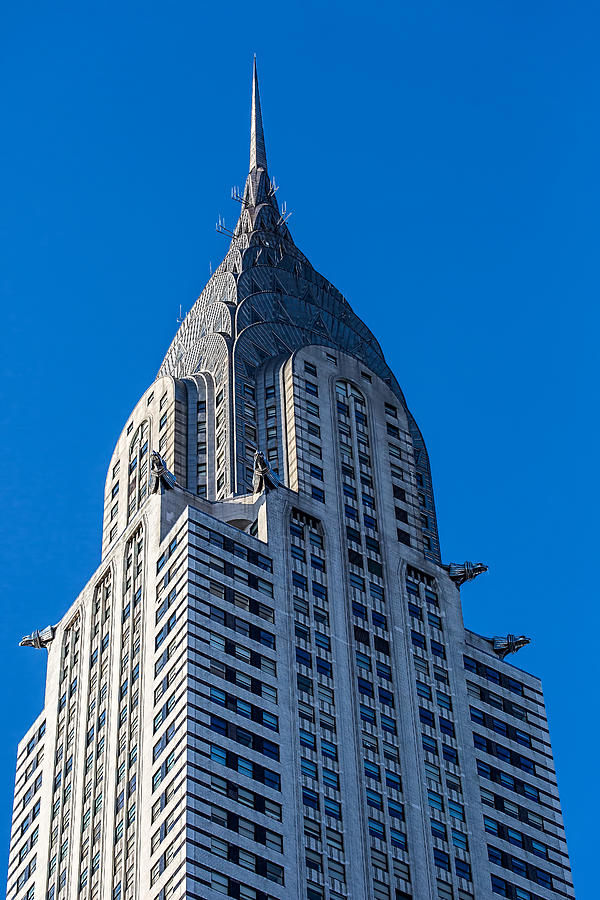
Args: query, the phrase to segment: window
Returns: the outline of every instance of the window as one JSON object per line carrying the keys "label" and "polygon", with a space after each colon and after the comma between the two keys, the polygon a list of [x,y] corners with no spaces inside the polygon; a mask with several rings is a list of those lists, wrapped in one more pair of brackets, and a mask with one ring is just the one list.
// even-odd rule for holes
{"label": "window", "polygon": [[450,871],[450,862],[449,855],[445,852],[439,849],[434,847],[433,850],[434,857],[434,861],[436,865],[446,871]]}
{"label": "window", "polygon": [[385,840],[385,829],[383,823],[371,818],[368,819],[369,834],[381,840]]}
{"label": "window", "polygon": [[323,600],[327,600],[327,590],[324,586],[317,582],[313,581],[312,584],[312,592],[313,596],[319,599]]}
{"label": "window", "polygon": [[387,787],[396,790],[401,790],[401,779],[399,775],[388,770],[386,770],[385,779]]}
{"label": "window", "polygon": [[548,858],[548,849],[545,844],[537,840],[532,838],[529,842],[530,842],[530,849],[532,853],[543,858]]}
{"label": "window", "polygon": [[394,719],[388,716],[381,712],[380,718],[381,726],[383,730],[388,732],[391,734],[396,734],[396,724]]}
{"label": "window", "polygon": [[383,629],[387,629],[387,621],[385,616],[373,610],[371,615],[372,621],[374,626]]}
{"label": "window", "polygon": [[352,601],[352,611],[354,615],[365,620],[367,619],[367,611],[365,605],[357,601]]}
{"label": "window", "polygon": [[328,677],[332,677],[332,666],[330,662],[319,657],[316,657],[316,664],[317,672],[324,675]]}
{"label": "window", "polygon": [[379,810],[383,810],[383,804],[381,794],[373,789],[367,788],[366,793],[367,805],[371,807]]}
{"label": "window", "polygon": [[448,807],[450,815],[455,818],[461,821],[464,821],[464,807],[459,803],[455,801],[448,800]]}
{"label": "window", "polygon": [[367,535],[365,538],[365,541],[367,549],[375,553],[380,554],[380,545],[379,541],[372,537]]}
{"label": "window", "polygon": [[319,809],[319,798],[317,793],[309,788],[303,787],[302,792],[302,796],[304,805],[310,808],[317,810]]}
{"label": "window", "polygon": [[443,811],[443,801],[441,795],[436,792],[430,790],[427,792],[428,798],[428,802],[431,807],[439,811]]}
{"label": "window", "polygon": [[308,590],[308,585],[307,578],[299,573],[294,571],[292,574],[292,582],[294,586],[299,588],[305,591]]}
{"label": "window", "polygon": [[327,740],[321,739],[321,752],[323,756],[336,760],[337,760],[337,748],[335,744]]}
{"label": "window", "polygon": [[457,765],[459,761],[457,751],[452,747],[446,744],[442,744],[442,753],[445,760]]}
{"label": "window", "polygon": [[422,697],[428,700],[432,700],[431,688],[426,684],[417,680],[416,684],[417,694]]}
{"label": "window", "polygon": [[453,724],[450,720],[445,718],[440,715],[438,718],[440,731],[444,734],[449,736],[454,737],[455,733]]}
{"label": "window", "polygon": [[381,781],[381,777],[380,770],[379,766],[374,763],[364,760],[364,767],[365,775],[370,778],[374,779],[379,782]]}
{"label": "window", "polygon": [[411,640],[413,645],[422,649],[426,649],[426,644],[424,636],[418,632],[411,630]]}
{"label": "window", "polygon": [[296,646],[296,662],[300,665],[302,665],[308,668],[312,668],[312,659],[311,654],[304,650]]}
{"label": "window", "polygon": [[435,719],[433,713],[423,707],[419,707],[419,717],[422,724],[428,727],[433,728],[435,727]]}
{"label": "window", "polygon": [[414,618],[418,620],[422,620],[422,616],[420,608],[415,604],[409,601],[408,606],[409,614]]}
{"label": "window", "polygon": [[310,749],[315,750],[316,744],[315,736],[302,729],[299,729],[300,743],[301,745]]}
{"label": "window", "polygon": [[337,774],[328,769],[324,767],[322,771],[323,781],[324,784],[337,790],[339,790],[339,778]]}
{"label": "window", "polygon": [[403,544],[407,546],[411,546],[411,538],[409,533],[399,528],[398,527],[397,532],[398,541]]}
{"label": "window", "polygon": [[360,714],[361,720],[373,725],[377,724],[376,723],[376,719],[375,712],[367,706],[360,704]]}
{"label": "window", "polygon": [[403,820],[404,818],[403,805],[393,800],[388,799],[388,810],[391,817]]}
{"label": "window", "polygon": [[430,626],[441,630],[442,626],[441,618],[436,614],[428,612],[427,616]]}
{"label": "window", "polygon": [[369,671],[371,670],[371,664],[370,657],[366,654],[362,652],[357,650],[355,654],[356,656],[356,663],[359,668],[365,669]]}
{"label": "window", "polygon": [[394,846],[405,850],[407,845],[406,839],[406,835],[398,830],[394,828],[390,828],[390,838],[392,846]]}
{"label": "window", "polygon": [[433,837],[441,840],[446,841],[447,838],[445,825],[432,818],[430,821],[431,826],[431,830]]}
{"label": "window", "polygon": [[429,762],[425,762],[424,765],[427,777],[441,785],[441,778],[439,766]]}
{"label": "window", "polygon": [[305,562],[305,551],[300,547],[296,545],[292,544],[291,547],[291,553],[292,557],[302,562]]}
{"label": "window", "polygon": [[371,682],[359,676],[357,680],[359,693],[365,696],[372,697],[374,696],[373,686]]}
{"label": "window", "polygon": [[331,650],[330,640],[328,636],[320,633],[321,632],[315,632],[314,639],[315,637],[315,644],[320,647],[327,650]]}
{"label": "window", "polygon": [[311,694],[313,693],[313,687],[311,679],[299,674],[297,676],[297,686],[299,691]]}
{"label": "window", "polygon": [[445,650],[444,646],[435,640],[431,639],[430,644],[431,651],[433,655],[437,656],[440,658],[445,659],[446,657]]}
{"label": "window", "polygon": [[466,835],[461,832],[452,829],[452,841],[453,845],[463,850],[468,851],[468,840]]}
{"label": "window", "polygon": [[397,520],[407,524],[408,522],[408,515],[407,511],[399,507],[395,507],[395,516]]}

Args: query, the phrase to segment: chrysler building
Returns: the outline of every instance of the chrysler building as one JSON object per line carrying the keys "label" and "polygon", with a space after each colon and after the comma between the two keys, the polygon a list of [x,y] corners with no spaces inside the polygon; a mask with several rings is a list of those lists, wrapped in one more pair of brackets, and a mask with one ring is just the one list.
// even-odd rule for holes
{"label": "chrysler building", "polygon": [[106,475],[101,564],[57,624],[26,622],[24,644],[48,655],[45,705],[18,747],[7,892],[8,900],[359,900],[556,900],[574,895],[541,683],[514,662],[527,664],[527,637],[497,609],[497,635],[478,635],[462,623],[461,586],[486,572],[483,563],[445,560],[439,542],[431,474],[424,440],[376,339],[337,289],[314,269],[294,241],[269,174],[257,75],[253,69],[249,169],[228,251],[178,329],[157,375],[134,407],[117,441]]}

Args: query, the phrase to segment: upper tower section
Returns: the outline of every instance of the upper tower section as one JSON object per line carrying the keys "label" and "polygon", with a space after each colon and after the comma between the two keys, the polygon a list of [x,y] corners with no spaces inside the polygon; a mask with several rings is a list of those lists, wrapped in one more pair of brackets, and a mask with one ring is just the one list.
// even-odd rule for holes
{"label": "upper tower section", "polygon": [[[242,195],[237,198],[242,208],[226,256],[212,276],[177,332],[160,368],[158,375],[184,376],[200,370],[213,371],[219,343],[213,336],[222,336],[233,345],[245,327],[259,324],[254,304],[251,322],[242,309],[250,297],[264,301],[260,316],[272,335],[283,339],[283,348],[288,349],[316,342],[349,350],[393,383],[394,379],[385,362],[380,346],[371,332],[353,312],[345,298],[334,286],[316,271],[294,242],[276,199],[277,186],[269,176],[257,72],[255,60],[253,66],[249,170]],[[394,391],[405,402],[397,382]],[[271,339],[267,352],[272,355],[273,343]]]}
{"label": "upper tower section", "polygon": [[[355,360],[382,382],[403,409],[411,442],[416,483],[427,494],[431,539],[423,551],[439,561],[439,548],[429,465],[423,439],[408,409],[401,388],[387,364],[379,343],[334,285],[317,272],[295,244],[276,198],[277,187],[269,174],[257,70],[253,60],[249,168],[243,192],[233,194],[242,207],[226,255],[178,329],[157,375],[162,384],[151,394],[171,397],[168,408],[159,409],[147,424],[159,438],[158,450],[187,489],[217,501],[252,491],[252,460],[255,449],[267,449],[267,439],[277,424],[280,444],[276,463],[285,485],[302,491],[289,474],[297,467],[286,426],[290,415],[285,396],[283,366],[303,348],[320,347],[338,351]],[[115,502],[107,513],[108,535],[120,531],[110,519]],[[138,410],[146,419],[154,401]],[[281,422],[267,421],[277,408]],[[122,452],[133,452],[121,436]],[[130,500],[128,517],[137,507]],[[265,401],[275,398],[277,407]]]}

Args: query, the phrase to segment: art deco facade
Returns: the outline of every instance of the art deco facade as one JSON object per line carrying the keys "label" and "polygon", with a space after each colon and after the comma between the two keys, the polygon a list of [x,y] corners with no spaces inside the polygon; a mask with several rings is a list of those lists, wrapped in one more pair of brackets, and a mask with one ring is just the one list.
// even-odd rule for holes
{"label": "art deco facade", "polygon": [[[291,238],[268,175],[256,74],[253,87],[250,168],[230,249],[175,335],[157,377],[136,405],[116,445],[106,481],[101,565],[59,624],[23,641],[49,650],[45,707],[19,745],[8,881],[9,900],[119,900],[127,898],[214,900],[226,896],[249,900],[428,900],[482,900],[496,896],[532,900],[574,897],[540,681],[503,658],[527,639],[482,637],[463,627],[459,585],[486,567],[442,565],[428,456],[420,433],[375,338],[336,289],[315,271]],[[498,630],[512,627],[498,610]]]}

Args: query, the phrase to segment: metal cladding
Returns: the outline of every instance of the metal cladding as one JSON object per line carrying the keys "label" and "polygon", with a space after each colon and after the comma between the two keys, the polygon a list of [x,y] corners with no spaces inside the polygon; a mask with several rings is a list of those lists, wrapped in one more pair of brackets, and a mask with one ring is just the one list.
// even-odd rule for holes
{"label": "metal cladding", "polygon": [[[325,278],[317,272],[295,244],[277,201],[275,185],[268,173],[257,73],[254,60],[251,119],[250,168],[240,200],[241,211],[225,258],[213,274],[176,333],[157,375],[181,378],[199,372],[212,373],[216,384],[224,383],[232,376],[253,377],[264,364],[309,345],[320,345],[344,351],[361,361],[389,386],[407,412],[417,466],[433,506],[432,480],[427,452],[422,435],[408,408],[398,381],[386,362],[380,345],[370,330],[353,311],[344,296]],[[434,539],[430,558],[440,561],[439,542],[435,513],[432,509]]]}

